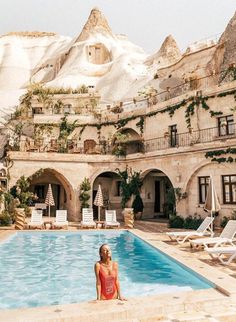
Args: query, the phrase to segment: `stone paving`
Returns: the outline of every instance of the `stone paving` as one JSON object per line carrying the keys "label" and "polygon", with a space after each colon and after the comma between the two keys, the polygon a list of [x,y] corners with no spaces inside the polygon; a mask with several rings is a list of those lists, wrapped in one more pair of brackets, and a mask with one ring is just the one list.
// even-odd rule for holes
{"label": "stone paving", "polygon": [[[205,321],[236,322],[236,292],[234,294],[234,289],[236,290],[236,261],[232,262],[228,267],[224,266],[217,261],[211,260],[207,254],[202,250],[192,250],[187,243],[181,246],[169,240],[165,233],[170,230],[165,222],[149,221],[136,221],[135,226],[134,233],[145,239],[153,245],[167,250],[172,252],[173,256],[182,256],[184,260],[199,263],[199,259],[208,272],[216,268],[218,274],[222,274],[227,275],[231,284],[229,286],[233,291],[231,296],[227,296],[214,289],[210,289],[197,291],[181,292],[174,294],[167,294],[154,296],[134,298],[129,298],[127,302],[113,301],[105,302],[95,302],[26,309],[8,310],[0,310],[0,321],[7,322],[15,321],[24,322],[36,321],[47,322],[87,322],[108,322],[112,321],[117,322],[138,322],[171,321],[169,322]],[[4,230],[0,229],[0,240],[5,238],[14,231],[11,229]],[[71,224],[69,230],[77,230],[79,225]],[[229,283],[226,279],[226,284]]]}

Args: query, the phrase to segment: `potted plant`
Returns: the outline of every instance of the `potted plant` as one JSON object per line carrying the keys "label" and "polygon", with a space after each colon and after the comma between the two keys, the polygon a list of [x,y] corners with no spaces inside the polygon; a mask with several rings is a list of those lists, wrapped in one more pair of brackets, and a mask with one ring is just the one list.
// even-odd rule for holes
{"label": "potted plant", "polygon": [[119,132],[118,132],[114,134],[113,139],[113,145],[112,154],[116,155],[119,158],[125,157],[126,155],[126,142],[129,136],[129,135]]}
{"label": "potted plant", "polygon": [[112,155],[113,154],[119,158],[125,157],[126,155],[126,150],[124,145],[118,144],[116,145],[115,145],[112,151]]}
{"label": "potted plant", "polygon": [[29,179],[24,176],[22,176],[17,180],[16,185],[14,185],[10,190],[10,194],[14,197],[15,201],[16,208],[20,208],[24,209],[28,207],[33,205],[34,201],[37,200],[37,196],[32,192],[29,191],[30,183]]}
{"label": "potted plant", "polygon": [[142,216],[144,205],[141,197],[140,194],[138,194],[134,197],[136,198],[133,200],[132,206],[134,214],[136,220],[140,220],[142,217]]}
{"label": "potted plant", "polygon": [[90,194],[89,192],[91,189],[91,185],[89,179],[85,177],[83,181],[80,186],[80,192],[79,199],[81,203],[81,211],[84,208],[89,208],[89,204],[88,202],[90,198]]}

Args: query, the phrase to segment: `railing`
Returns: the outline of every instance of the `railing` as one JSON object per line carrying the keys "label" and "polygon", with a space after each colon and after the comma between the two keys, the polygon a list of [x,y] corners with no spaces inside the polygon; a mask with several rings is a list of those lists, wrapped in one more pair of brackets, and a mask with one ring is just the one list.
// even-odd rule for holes
{"label": "railing", "polygon": [[[137,110],[143,108],[147,108],[151,106],[182,95],[187,93],[191,91],[203,90],[209,89],[209,87],[226,83],[231,82],[235,80],[235,75],[233,71],[229,68],[221,72],[190,80],[187,81],[183,79],[181,84],[179,84],[176,86],[167,87],[163,91],[156,93],[155,92],[148,94],[147,92],[146,96],[140,96],[132,98],[127,98],[126,101],[120,102],[116,103],[121,106],[123,112],[127,112]],[[34,112],[28,113],[30,118],[33,115],[40,115],[44,114],[49,115],[74,115],[78,118],[85,115],[89,115],[94,114],[94,117],[97,117],[95,111],[99,112],[99,116],[104,113],[106,114],[107,110],[111,111],[114,106],[114,102],[107,104],[103,103],[99,104],[95,109],[91,106],[86,108],[80,109],[76,107],[65,107],[58,111],[52,108],[48,109],[45,114],[46,109],[43,111],[41,107],[35,107]],[[14,118],[14,114],[11,114],[11,118]],[[169,80],[171,83],[171,76]]]}
{"label": "railing", "polygon": [[[170,136],[169,134],[164,136],[144,141],[141,140],[136,142],[137,147],[136,151],[129,152],[129,144],[134,144],[133,140],[122,144],[128,155],[139,152],[149,152],[179,147],[185,147],[197,144],[236,138],[236,123],[232,123],[226,127],[224,126],[204,129],[197,131],[190,131],[185,133],[181,133]],[[8,149],[13,151],[32,152],[46,152],[80,154],[111,154],[114,147],[110,142],[103,140],[98,144],[94,141],[93,145],[86,145],[78,140],[46,139],[25,139],[18,141],[8,141]]]}
{"label": "railing", "polygon": [[204,129],[197,131],[191,131],[184,133],[182,133],[171,136],[169,134],[163,137],[147,140],[144,142],[145,148],[145,152],[148,152],[160,150],[177,147],[191,146],[200,143],[206,143],[215,141],[220,140],[236,138],[236,123],[230,125],[230,127],[225,127],[221,126],[220,128],[218,127]]}

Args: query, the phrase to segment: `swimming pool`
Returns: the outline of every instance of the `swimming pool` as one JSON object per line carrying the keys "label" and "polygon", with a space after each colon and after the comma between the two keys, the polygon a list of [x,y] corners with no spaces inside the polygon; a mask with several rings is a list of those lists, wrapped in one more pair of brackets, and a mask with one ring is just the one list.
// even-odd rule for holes
{"label": "swimming pool", "polygon": [[118,261],[120,281],[122,293],[124,297],[150,295],[175,292],[180,291],[212,288],[212,284],[182,266],[129,232],[113,230],[109,231],[54,232],[19,232],[0,244],[0,308],[32,307],[71,303],[76,303],[96,299],[94,264],[99,258],[98,249],[101,244],[107,243],[111,246],[113,260]]}

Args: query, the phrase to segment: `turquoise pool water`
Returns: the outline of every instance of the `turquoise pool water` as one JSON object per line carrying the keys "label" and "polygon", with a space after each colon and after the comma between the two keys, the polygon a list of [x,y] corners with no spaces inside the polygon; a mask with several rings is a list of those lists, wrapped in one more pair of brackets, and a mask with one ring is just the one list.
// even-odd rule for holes
{"label": "turquoise pool water", "polygon": [[4,242],[0,244],[0,308],[32,307],[71,303],[76,303],[96,299],[94,264],[99,258],[98,249],[101,244],[107,243],[111,246],[113,259],[119,263],[119,273],[122,293],[125,297],[150,295],[188,290],[203,289],[213,286],[169,258],[129,232],[113,230],[109,231],[59,232],[19,232]]}

